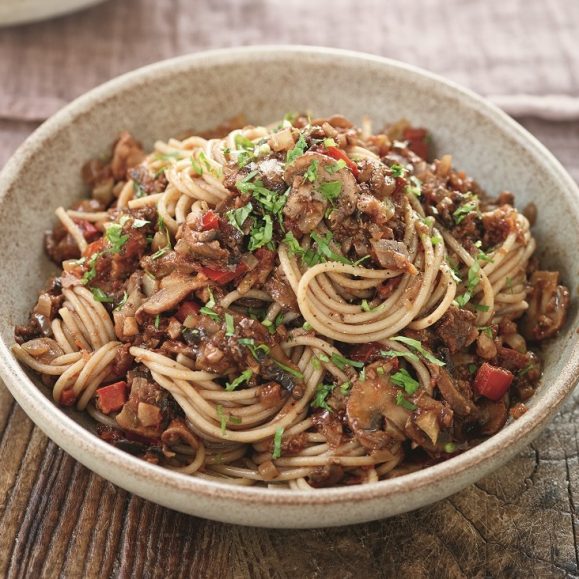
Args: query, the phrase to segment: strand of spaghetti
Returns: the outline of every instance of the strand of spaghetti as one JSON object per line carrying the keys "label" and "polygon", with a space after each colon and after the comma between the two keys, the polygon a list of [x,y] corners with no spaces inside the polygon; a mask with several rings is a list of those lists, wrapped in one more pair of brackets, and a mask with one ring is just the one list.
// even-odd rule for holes
{"label": "strand of spaghetti", "polygon": [[89,351],[93,349],[90,345],[90,337],[86,336],[87,330],[78,317],[75,312],[70,310],[66,307],[61,307],[58,312],[62,319],[66,328],[71,336],[73,342],[78,349]]}
{"label": "strand of spaghetti", "polygon": [[199,382],[209,381],[219,377],[212,373],[200,371],[192,371],[173,360],[165,356],[139,347],[134,346],[130,348],[130,352],[139,362],[148,363],[154,363],[159,365],[164,371],[168,372],[171,370],[184,373],[180,378],[188,381]]}
{"label": "strand of spaghetti", "polygon": [[92,353],[89,359],[81,371],[74,385],[75,394],[80,394],[85,388],[90,380],[92,379],[108,366],[116,356],[116,352],[121,342],[111,342]]}
{"label": "strand of spaghetti", "polygon": [[80,286],[75,286],[73,291],[83,299],[88,307],[89,307],[97,318],[92,317],[95,322],[101,322],[104,331],[101,334],[102,338],[105,339],[114,340],[115,338],[114,326],[110,316],[103,304],[97,301],[91,291],[89,291],[86,287]]}
{"label": "strand of spaghetti", "polygon": [[199,447],[196,450],[195,458],[191,463],[183,467],[168,466],[169,469],[174,471],[179,472],[186,474],[192,474],[198,471],[205,463],[205,458],[206,454],[204,445],[199,443]]}
{"label": "strand of spaghetti", "polygon": [[59,345],[65,353],[72,353],[78,351],[78,348],[74,342],[70,338],[66,336],[65,332],[63,331],[62,322],[60,319],[56,318],[51,322],[51,328],[55,339]]}
{"label": "strand of spaghetti", "polygon": [[161,198],[163,197],[164,193],[156,193],[137,198],[128,201],[128,207],[131,209],[138,209],[151,206],[156,206]]}
{"label": "strand of spaghetti", "polygon": [[71,219],[77,219],[86,221],[93,222],[105,221],[110,219],[109,213],[105,211],[97,212],[89,212],[70,210],[65,211]]}
{"label": "strand of spaghetti", "polygon": [[54,376],[60,376],[71,366],[66,364],[61,364],[55,365],[52,363],[48,364],[38,361],[21,347],[20,345],[16,344],[11,347],[11,350],[16,358],[38,373]]}
{"label": "strand of spaghetti", "polygon": [[117,208],[122,209],[127,208],[128,204],[135,194],[135,185],[133,180],[128,180],[124,185],[121,190],[117,200]]}
{"label": "strand of spaghetti", "polygon": [[78,316],[82,325],[86,330],[85,336],[86,334],[93,349],[98,349],[109,340],[103,335],[102,328],[97,324],[96,324],[86,306],[73,291],[69,289],[63,289],[63,294],[71,305],[75,312]]}
{"label": "strand of spaghetti", "polygon": [[86,363],[86,361],[83,357],[67,369],[58,379],[53,388],[53,397],[56,402],[60,401],[62,392],[72,386]]}
{"label": "strand of spaghetti", "polygon": [[87,243],[82,232],[75,222],[71,218],[63,207],[58,207],[55,212],[62,224],[65,228],[70,234],[73,238],[82,254],[86,249],[88,244]]}

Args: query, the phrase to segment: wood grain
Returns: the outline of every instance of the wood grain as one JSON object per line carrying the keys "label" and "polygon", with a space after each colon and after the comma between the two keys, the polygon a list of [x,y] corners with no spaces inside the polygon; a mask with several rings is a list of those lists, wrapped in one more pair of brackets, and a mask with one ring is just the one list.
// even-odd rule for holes
{"label": "wood grain", "polygon": [[[51,577],[242,578],[321,578],[532,577],[579,577],[578,527],[579,471],[577,424],[579,417],[579,393],[574,395],[547,430],[533,445],[497,472],[447,500],[421,510],[379,522],[334,529],[291,531],[237,527],[190,517],[155,505],[117,488],[80,465],[54,445],[27,418],[4,387],[0,388],[0,577],[21,578]],[[579,168],[579,123],[560,126],[529,119],[524,122],[576,173]],[[13,147],[27,132],[26,125],[1,122],[0,136]]]}

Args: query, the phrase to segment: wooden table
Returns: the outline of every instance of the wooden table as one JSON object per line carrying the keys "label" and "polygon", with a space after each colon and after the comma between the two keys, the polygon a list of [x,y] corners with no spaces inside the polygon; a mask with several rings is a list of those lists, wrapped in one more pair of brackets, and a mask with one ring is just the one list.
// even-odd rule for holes
{"label": "wooden table", "polygon": [[[156,577],[281,578],[466,577],[571,577],[579,575],[578,529],[579,473],[577,423],[579,416],[579,392],[569,401],[546,432],[533,444],[502,469],[447,500],[415,512],[382,521],[348,527],[302,531],[244,528],[203,520],[168,510],[125,492],[87,470],[49,441],[21,410],[4,387],[0,385],[0,577]],[[577,179],[579,175],[579,122],[560,124],[528,119],[522,122],[556,153]],[[0,167],[19,142],[34,128],[34,124],[0,121]]]}

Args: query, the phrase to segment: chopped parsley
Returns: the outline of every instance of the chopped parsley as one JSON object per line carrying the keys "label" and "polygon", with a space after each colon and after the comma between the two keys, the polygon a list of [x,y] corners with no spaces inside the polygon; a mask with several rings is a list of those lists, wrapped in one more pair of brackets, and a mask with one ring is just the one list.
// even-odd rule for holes
{"label": "chopped parsley", "polygon": [[327,232],[323,237],[318,234],[314,232],[310,232],[310,236],[316,243],[321,255],[325,257],[331,261],[336,261],[341,263],[350,265],[352,262],[345,257],[334,252],[329,245],[332,241],[333,237],[331,232]]}
{"label": "chopped parsley", "polygon": [[274,460],[280,458],[281,454],[282,437],[284,432],[284,427],[280,427],[276,429],[274,437],[274,444],[273,448],[272,457]]}
{"label": "chopped parsley", "polygon": [[414,195],[420,197],[422,193],[421,187],[422,185],[422,181],[415,176],[413,174],[409,179],[410,184],[406,186],[406,192]]}
{"label": "chopped parsley", "polygon": [[333,413],[333,410],[327,402],[327,399],[332,392],[335,387],[335,384],[319,384],[316,389],[314,397],[310,405],[315,408],[320,408],[328,411]]}
{"label": "chopped parsley", "polygon": [[89,258],[88,263],[89,268],[83,275],[81,282],[86,285],[96,277],[96,260],[100,254],[96,253]]}
{"label": "chopped parsley", "polygon": [[325,168],[326,172],[330,174],[333,174],[347,167],[347,163],[342,159],[340,159]]}
{"label": "chopped parsley", "polygon": [[106,303],[112,303],[114,300],[100,288],[91,288],[91,291],[93,295],[93,297],[97,302]]}
{"label": "chopped parsley", "polygon": [[428,361],[433,364],[439,366],[443,366],[446,364],[436,358],[422,346],[421,342],[417,340],[403,336],[396,336],[389,339],[403,343],[407,345],[420,354]]}
{"label": "chopped parsley", "polygon": [[478,211],[479,201],[477,195],[468,194],[472,200],[458,207],[453,213],[453,217],[456,224],[460,224],[464,220],[466,216],[474,211]]}
{"label": "chopped parsley", "polygon": [[413,411],[417,409],[417,406],[406,399],[402,393],[403,392],[398,392],[396,396],[396,404],[409,411]]}
{"label": "chopped parsley", "polygon": [[361,303],[361,309],[366,312],[370,312],[373,311],[374,308],[372,308],[366,299],[363,299]]}
{"label": "chopped parsley", "polygon": [[122,234],[122,225],[115,223],[106,228],[105,237],[110,245],[110,252],[115,253],[119,253],[126,242],[130,236]]}
{"label": "chopped parsley", "polygon": [[122,298],[119,303],[118,303],[114,309],[114,311],[118,311],[119,310],[124,306],[128,299],[128,292],[125,290]]}
{"label": "chopped parsley", "polygon": [[319,161],[317,160],[312,160],[307,170],[304,174],[304,179],[312,183],[316,181],[318,174],[318,169]]}
{"label": "chopped parsley", "polygon": [[470,267],[468,271],[467,278],[467,285],[465,293],[457,297],[456,301],[459,305],[459,306],[463,307],[469,302],[472,297],[474,292],[480,281],[480,266],[479,262],[475,259],[473,263]]}
{"label": "chopped parsley", "polygon": [[334,352],[331,356],[331,360],[340,370],[344,370],[348,366],[359,368],[363,368],[364,366],[363,362],[354,361],[346,358],[338,353]]}
{"label": "chopped parsley", "polygon": [[391,173],[395,178],[399,178],[404,176],[407,171],[402,165],[398,163],[395,163],[390,166]]}
{"label": "chopped parsley", "polygon": [[307,144],[303,134],[300,134],[299,138],[297,142],[293,148],[287,153],[286,160],[286,164],[289,165],[293,164],[298,157],[304,154]]}
{"label": "chopped parsley", "polygon": [[232,391],[245,382],[249,381],[253,375],[253,370],[247,369],[240,374],[237,378],[230,383],[226,383],[225,391]]}
{"label": "chopped parsley", "polygon": [[273,359],[273,362],[279,367],[293,376],[299,379],[303,379],[304,377],[302,373],[282,363],[275,359]]}
{"label": "chopped parsley", "polygon": [[160,314],[155,315],[154,324],[155,329],[159,330],[160,320]]}
{"label": "chopped parsley", "polygon": [[228,313],[225,313],[226,331],[226,337],[230,337],[234,335],[234,319],[232,315]]}
{"label": "chopped parsley", "polygon": [[218,417],[220,421],[221,434],[224,436],[226,435],[226,431],[228,420],[228,416],[225,415],[224,410],[222,405],[218,404],[216,407],[217,418]]}
{"label": "chopped parsley", "polygon": [[210,298],[205,305],[200,309],[200,313],[206,315],[214,321],[220,321],[220,316],[215,312],[213,308],[214,308],[216,304],[213,293],[212,294],[211,288],[208,288],[208,293],[209,291]]}
{"label": "chopped parsley", "polygon": [[342,189],[342,185],[340,181],[332,181],[330,182],[322,183],[319,187],[320,192],[325,199],[332,204],[340,196]]}
{"label": "chopped parsley", "polygon": [[336,147],[338,146],[336,142],[333,138],[325,138],[323,141],[323,143],[326,148],[329,147]]}
{"label": "chopped parsley", "polygon": [[418,356],[412,352],[405,352],[393,350],[389,350],[387,351],[380,351],[380,355],[384,357],[394,358],[395,357],[400,357],[405,358],[412,361],[418,362],[419,360]]}
{"label": "chopped parsley", "polygon": [[340,390],[343,395],[347,395],[349,392],[352,386],[352,382],[348,381],[340,385]]}
{"label": "chopped parsley", "polygon": [[255,225],[251,230],[248,248],[251,252],[266,245],[270,245],[273,235],[273,223],[270,215],[263,215],[263,225]]}
{"label": "chopped parsley", "polygon": [[243,233],[241,228],[253,210],[253,206],[251,202],[246,205],[238,209],[230,210],[225,213],[225,216],[228,222],[239,231]]}
{"label": "chopped parsley", "polygon": [[473,363],[469,363],[467,366],[467,368],[470,374],[473,375],[477,372],[477,365]]}
{"label": "chopped parsley", "polygon": [[255,345],[255,340],[252,338],[242,338],[238,340],[239,344],[247,347],[250,351],[254,358],[259,361],[263,359],[264,356],[269,354],[270,348],[265,344]]}
{"label": "chopped parsley", "polygon": [[239,167],[243,167],[247,165],[254,157],[255,148],[255,144],[249,139],[241,134],[237,134],[234,140],[237,147],[239,151],[237,159],[237,163]]}
{"label": "chopped parsley", "polygon": [[251,195],[261,206],[265,211],[275,215],[281,220],[281,212],[287,200],[287,195],[281,195],[266,188],[261,180],[252,181],[257,174],[257,171],[254,171],[241,180],[236,183],[237,190],[246,195]]}
{"label": "chopped parsley", "polygon": [[269,334],[274,334],[279,326],[283,323],[285,316],[284,312],[280,312],[277,316],[274,321],[266,319],[261,323],[268,329]]}
{"label": "chopped parsley", "polygon": [[400,370],[390,376],[390,380],[397,386],[403,388],[407,394],[414,394],[419,387],[419,382],[412,377],[406,369],[402,368]]}

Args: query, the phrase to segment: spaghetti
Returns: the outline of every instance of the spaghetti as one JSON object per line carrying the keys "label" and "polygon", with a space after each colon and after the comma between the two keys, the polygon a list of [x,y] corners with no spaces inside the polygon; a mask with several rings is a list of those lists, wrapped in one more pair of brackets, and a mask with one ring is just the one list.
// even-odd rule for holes
{"label": "spaghetti", "polygon": [[529,220],[533,212],[517,212],[510,192],[491,199],[471,178],[453,168],[448,154],[429,163],[429,134],[402,121],[374,135],[367,120],[359,130],[341,116],[313,120],[300,115],[267,127],[230,128],[223,133],[157,142],[150,155],[126,132],[114,144],[110,159],[90,161],[82,170],[93,196],[71,209],[57,208],[60,224],[46,236],[46,251],[63,269],[41,294],[27,325],[16,328],[15,356],[50,385],[56,403],[91,413],[101,438],[148,461],[204,479],[300,490],[377,481],[424,467],[464,451],[501,429],[509,415],[520,416],[541,375],[540,361],[526,343],[552,337],[563,324],[570,296],[555,272],[538,270]]}

